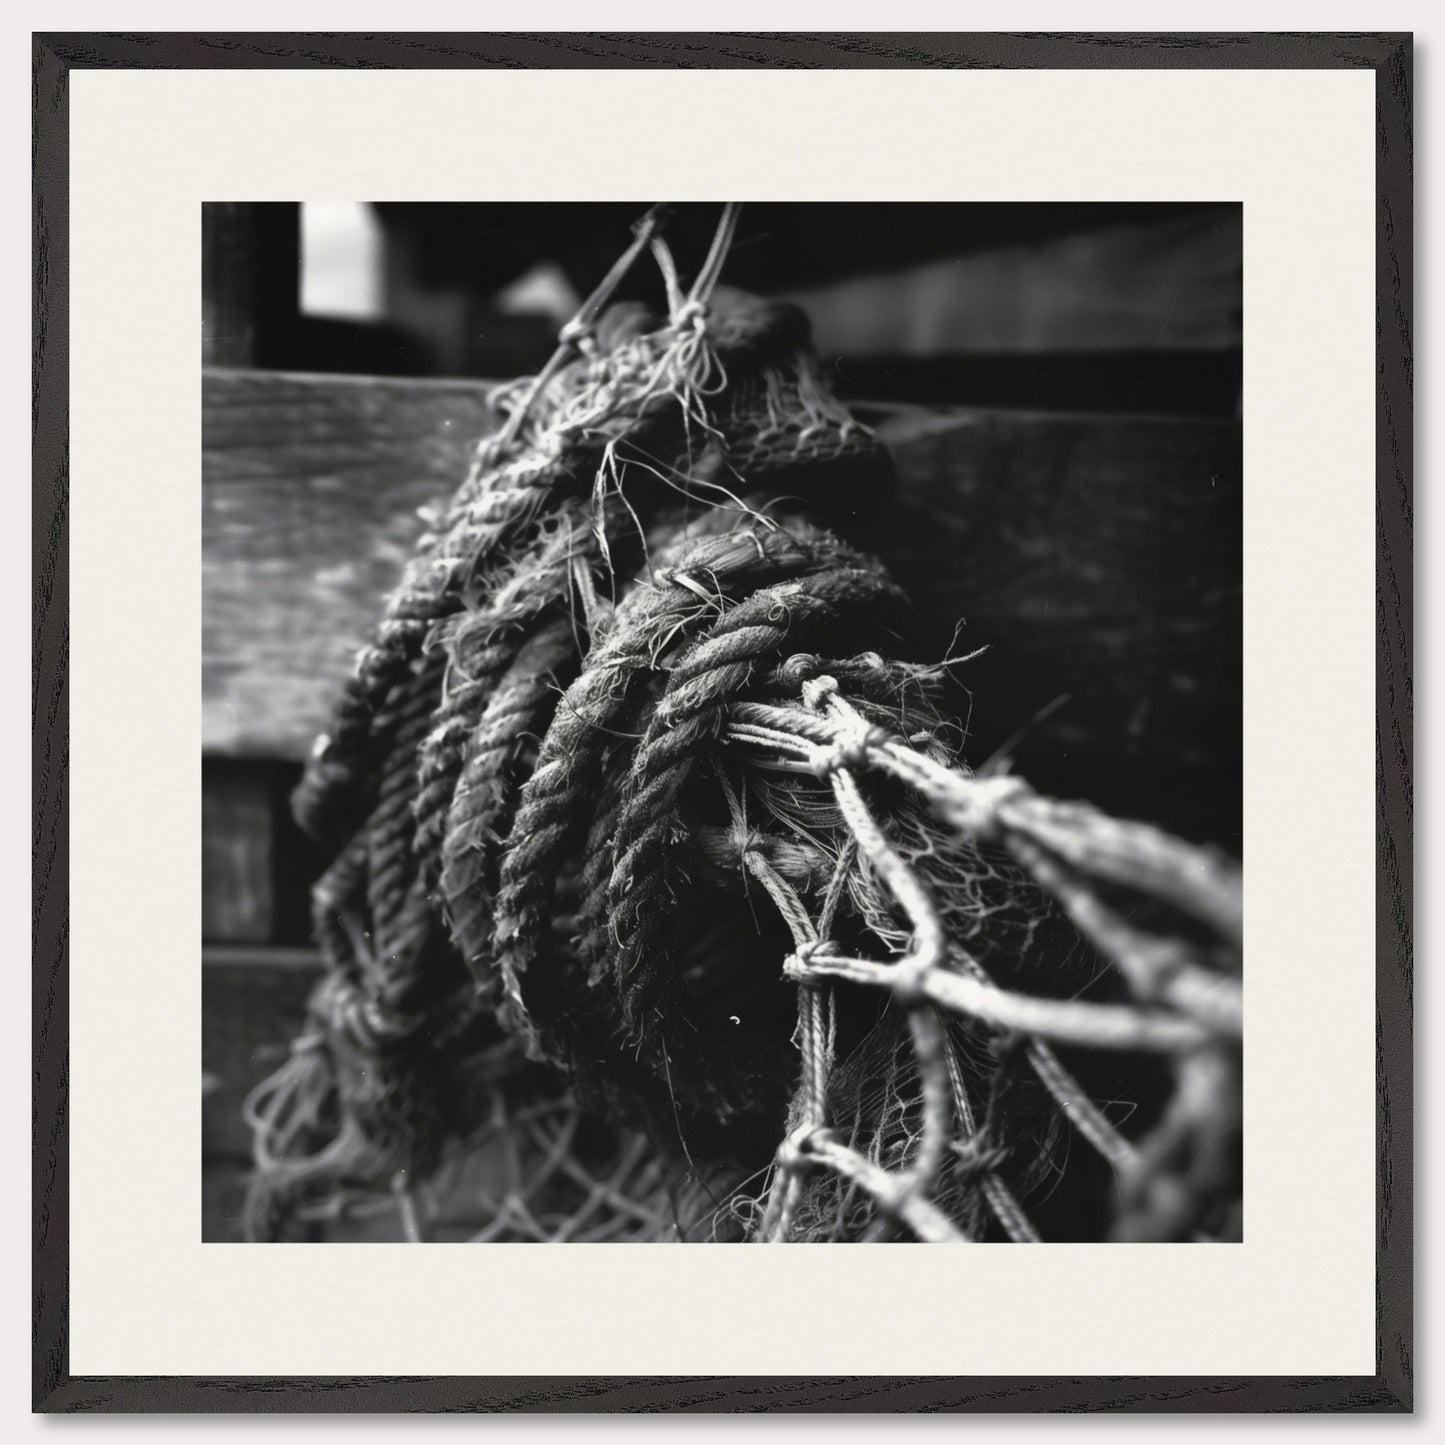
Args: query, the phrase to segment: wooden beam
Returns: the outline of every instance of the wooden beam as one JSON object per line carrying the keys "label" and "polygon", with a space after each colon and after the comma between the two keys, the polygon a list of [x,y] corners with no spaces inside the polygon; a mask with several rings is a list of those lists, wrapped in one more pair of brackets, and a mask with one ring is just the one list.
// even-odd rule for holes
{"label": "wooden beam", "polygon": [[810,314],[818,350],[826,354],[929,356],[955,354],[1208,350],[1233,350],[1241,345],[1242,209],[1223,207],[1160,222],[1116,225],[1052,239],[956,255],[786,293]]}
{"label": "wooden beam", "polygon": [[[953,651],[990,650],[959,672],[975,762],[1023,731],[1010,749],[1044,790],[1080,795],[1194,833],[1237,842],[1240,684],[1241,428],[1232,421],[894,409],[876,420],[894,452],[900,474],[897,501],[888,531],[872,541],[917,602],[923,653],[941,658],[960,627]],[[209,371],[204,380],[204,742],[215,753],[303,757],[422,527],[416,509],[453,491],[491,417],[482,385]]]}
{"label": "wooden beam", "polygon": [[202,954],[202,1137],[207,1156],[248,1159],[251,1146],[250,1132],[241,1114],[246,1094],[288,1059],[292,1040],[303,1028],[307,997],[320,976],[320,960],[314,956],[314,967],[297,967],[298,950],[275,952],[266,948],[215,950],[207,948]]}
{"label": "wooden beam", "polygon": [[202,354],[205,365],[268,366],[287,353],[295,335],[299,317],[300,251],[298,203],[209,202],[202,206]]}
{"label": "wooden beam", "polygon": [[472,447],[493,421],[484,388],[478,384],[322,377],[214,369],[206,372],[203,390],[203,739],[209,752],[295,758],[308,752],[330,701],[421,531],[417,508],[448,496],[465,472]]}
{"label": "wooden beam", "polygon": [[274,825],[275,793],[268,765],[237,759],[212,757],[204,760],[202,777],[202,938],[253,943],[269,941],[273,936],[275,918],[274,877]]}
{"label": "wooden beam", "polygon": [[253,363],[255,352],[255,320],[257,279],[256,250],[248,203],[214,202],[202,205],[202,295],[203,315],[202,358],[207,365],[245,366]]}
{"label": "wooden beam", "polygon": [[1148,818],[1176,831],[1239,848],[1242,661],[1241,441],[1238,423],[1111,417],[1047,417],[1002,413],[950,419],[894,445],[901,479],[892,524],[879,549],[918,607],[924,651],[935,656],[989,648],[956,674],[967,693],[968,760],[976,765],[1005,745],[1035,787],[1062,797],[1086,797],[1117,814]]}

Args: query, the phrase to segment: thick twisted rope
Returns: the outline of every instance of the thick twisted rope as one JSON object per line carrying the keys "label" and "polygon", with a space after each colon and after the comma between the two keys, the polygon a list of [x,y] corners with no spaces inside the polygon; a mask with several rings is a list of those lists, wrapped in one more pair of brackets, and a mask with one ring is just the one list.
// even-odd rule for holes
{"label": "thick twisted rope", "polygon": [[666,690],[653,711],[644,740],[634,755],[613,843],[616,858],[609,886],[615,948],[615,973],[629,1022],[635,1024],[650,1001],[657,969],[648,957],[664,913],[672,901],[666,870],[678,799],[717,738],[728,702],[746,687],[757,667],[818,636],[862,630],[879,636],[907,609],[902,594],[877,568],[839,568],[763,589],[723,614],[705,637],[680,658],[668,675]]}
{"label": "thick twisted rope", "polygon": [[[624,430],[636,423],[639,406],[657,406],[663,377],[684,388],[697,384],[686,368],[698,352],[691,332],[658,348],[646,333],[608,353],[598,353],[594,336],[600,310],[637,258],[656,238],[662,213],[655,207],[637,226],[634,241],[559,338],[559,347],[539,376],[523,388],[499,388],[492,399],[508,416],[502,428],[479,445],[470,473],[448,507],[432,514],[433,527],[421,538],[372,642],[362,650],[292,802],[299,821],[318,838],[329,841],[345,836],[360,821],[346,803],[358,784],[361,758],[376,717],[395,688],[410,672],[434,624],[455,610],[464,587],[490,565],[515,533],[606,448],[598,432]],[[614,384],[614,374],[626,377],[640,370],[647,377],[641,388]],[[622,334],[638,325],[631,313],[620,313]],[[707,289],[692,298],[695,305],[705,305]]]}
{"label": "thick twisted rope", "polygon": [[785,579],[819,565],[818,549],[782,530],[746,528],[680,545],[680,561],[659,573],[660,585],[639,588],[619,604],[609,635],[589,657],[587,668],[562,698],[523,793],[509,838],[496,910],[497,972],[503,998],[504,1020],[536,1054],[543,1050],[522,995],[521,980],[543,949],[551,897],[569,843],[581,826],[609,743],[634,694],[662,652],[688,622],[711,605],[711,595],[726,596],[763,582]]}
{"label": "thick twisted rope", "polygon": [[422,875],[431,889],[439,883],[448,815],[478,713],[485,708],[518,653],[524,628],[538,619],[568,606],[577,569],[590,569],[596,564],[597,542],[584,508],[579,505],[560,513],[510,569],[510,574],[497,588],[485,608],[459,616],[459,623],[445,639],[451,654],[438,704],[418,759],[413,848],[422,861]]}
{"label": "thick twisted rope", "polygon": [[[875,509],[891,475],[883,451],[829,396],[806,350],[806,322],[773,303],[719,307],[713,291],[736,217],[732,209],[689,290],[649,222],[538,377],[498,395],[506,420],[430,527],[344,693],[296,799],[299,817],[337,851],[316,895],[317,935],[330,967],[293,1060],[252,1099],[259,1176],[251,1213],[257,1232],[274,1232],[287,1211],[315,1218],[372,1181],[389,1189],[409,1239],[424,1237],[429,1206],[414,1184],[491,1128],[514,1163],[479,1239],[669,1237],[654,1204],[665,1177],[731,1180],[687,1228],[717,1233],[730,1218],[753,1239],[1040,1239],[1041,1182],[1062,1168],[1070,1131],[1116,1182],[1104,1213],[1112,1238],[1145,1239],[1227,1234],[1238,1185],[1240,913],[1237,869],[1152,829],[1039,797],[1017,778],[973,778],[948,746],[942,670],[906,660],[907,602],[878,564],[827,525]],[[1093,1100],[1086,1064],[1102,1056],[1135,1061],[1171,1084],[1162,1108],[1132,1133]],[[655,328],[635,309],[599,316],[604,295],[643,249],[660,261],[671,315]],[[523,1171],[498,1093],[505,1075],[565,1103],[534,1133],[536,1172]],[[578,1164],[579,1107],[646,1133],[650,1155],[628,1142],[603,1178]],[[584,1189],[573,1219],[548,1223],[538,1201],[564,1179]],[[748,1171],[767,1176],[751,1202]]]}
{"label": "thick twisted rope", "polygon": [[441,894],[453,936],[468,968],[485,979],[492,935],[492,913],[496,891],[495,868],[517,790],[513,767],[526,735],[536,732],[550,714],[559,679],[564,680],[576,663],[577,643],[571,618],[560,618],[533,636],[518,651],[504,678],[487,699],[480,720],[465,741],[465,758],[448,811],[441,850]]}

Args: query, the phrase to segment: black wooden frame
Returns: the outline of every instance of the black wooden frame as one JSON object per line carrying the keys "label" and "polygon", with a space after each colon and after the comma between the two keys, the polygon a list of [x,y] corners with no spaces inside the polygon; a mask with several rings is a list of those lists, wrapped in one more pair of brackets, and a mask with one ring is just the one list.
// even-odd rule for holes
{"label": "black wooden frame", "polygon": [[[38,34],[33,39],[33,1406],[44,1412],[1399,1412],[1413,1409],[1412,636],[1413,328],[1412,42],[1408,34]],[[1373,1375],[1355,1377],[74,1377],[68,1372],[68,75],[72,68],[1371,68],[1377,76],[1377,1256],[1376,1367]]]}

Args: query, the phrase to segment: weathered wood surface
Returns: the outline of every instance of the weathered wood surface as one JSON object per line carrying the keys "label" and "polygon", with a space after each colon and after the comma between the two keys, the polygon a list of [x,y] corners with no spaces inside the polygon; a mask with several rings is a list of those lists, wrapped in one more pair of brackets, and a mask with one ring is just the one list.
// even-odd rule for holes
{"label": "weathered wood surface", "polygon": [[[1394,732],[1410,708],[1412,475],[1411,148],[1411,38],[1397,34],[1065,35],[860,34],[447,35],[227,34],[40,35],[34,40],[36,300],[35,622],[38,708],[34,754],[37,820],[34,974],[35,1233],[32,1306],[34,1408],[48,1412],[607,1412],[1022,1412],[1095,1410],[1160,1412],[1407,1411],[1413,1408],[1411,1129],[1411,736]],[[542,67],[555,66],[967,66],[1002,67],[1367,68],[1375,70],[1379,136],[1377,282],[1381,309],[1379,386],[1381,615],[1380,708],[1381,805],[1378,1158],[1380,1217],[1376,1370],[1359,1376],[801,1377],[358,1376],[330,1377],[75,1376],[68,1361],[68,964],[66,957],[66,479],[64,456],[68,318],[68,72],[73,67]]]}
{"label": "weathered wood surface", "polygon": [[274,366],[295,333],[299,317],[299,205],[295,203],[208,202],[202,205],[202,355],[205,365],[244,366]]}
{"label": "weathered wood surface", "polygon": [[208,752],[300,758],[309,750],[331,698],[422,530],[417,508],[449,495],[465,472],[472,447],[492,422],[483,387],[467,383],[353,380],[240,371],[210,371],[204,382],[203,485],[203,740]]}
{"label": "weathered wood surface", "polygon": [[[1043,788],[1087,796],[1226,843],[1237,829],[1240,665],[1240,430],[1234,422],[892,410],[879,423],[897,458],[900,485],[893,519],[878,545],[918,605],[924,654],[941,658],[962,621],[953,651],[990,650],[957,673],[970,692],[970,756],[978,761],[1024,728],[1015,753]],[[204,388],[204,741],[211,752],[300,758],[324,723],[330,703],[422,528],[416,510],[453,490],[489,420],[484,388],[470,383],[378,382],[212,370]]]}
{"label": "weathered wood surface", "polygon": [[257,269],[250,204],[237,202],[212,202],[202,206],[202,356],[206,365],[246,366],[253,363],[255,348]]}
{"label": "weathered wood surface", "polygon": [[1151,224],[1118,224],[1052,239],[971,252],[783,293],[807,310],[820,352],[848,356],[1134,351],[1225,350],[1241,346],[1242,209],[1227,207]]}
{"label": "weathered wood surface", "polygon": [[208,758],[202,772],[202,935],[206,940],[265,941],[272,938],[275,918],[274,881],[274,847],[275,798],[268,771],[230,758]]}
{"label": "weathered wood surface", "polygon": [[287,1059],[292,1040],[303,1026],[306,999],[320,972],[320,958],[308,950],[208,948],[202,953],[202,1147],[206,1158],[242,1160],[250,1158],[251,1136],[242,1116],[242,1104],[249,1091]]}
{"label": "weathered wood surface", "polygon": [[997,415],[951,418],[895,444],[901,480],[892,525],[880,548],[919,608],[924,651],[933,657],[989,649],[954,674],[967,692],[968,757],[976,766],[1004,745],[1036,787],[1239,848],[1242,667],[1240,429],[1235,423]]}

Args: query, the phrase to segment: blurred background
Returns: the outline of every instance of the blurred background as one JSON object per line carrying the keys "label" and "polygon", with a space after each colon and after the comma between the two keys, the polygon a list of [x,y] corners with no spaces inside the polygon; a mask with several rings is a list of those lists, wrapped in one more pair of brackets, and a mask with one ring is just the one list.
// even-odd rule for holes
{"label": "blurred background", "polygon": [[[756,204],[746,206],[725,275],[728,283],[765,295],[793,298],[807,308],[836,389],[847,398],[966,405],[1219,416],[1235,412],[1241,372],[1241,210],[1234,204]],[[641,204],[326,203],[208,206],[206,235],[213,305],[231,305],[240,320],[207,327],[208,361],[330,373],[503,378],[534,371],[546,359],[563,324],[625,246]],[[666,233],[679,258],[703,256],[717,216],[715,205],[673,207]],[[621,294],[645,292],[645,268],[638,268]]]}
{"label": "blurred background", "polygon": [[[1005,752],[1041,791],[1088,800],[1238,854],[1240,844],[1242,209],[1232,204],[759,204],[745,205],[723,282],[804,305],[833,389],[883,434],[899,463],[899,498],[879,551],[917,603],[926,656],[989,649],[958,672],[969,763]],[[250,1138],[240,1113],[245,1092],[284,1058],[316,974],[307,895],[322,861],[293,825],[286,800],[328,705],[420,530],[415,508],[453,491],[489,418],[484,384],[535,371],[553,350],[557,331],[625,247],[645,204],[218,203],[203,208],[203,892],[204,1238],[234,1239]],[[674,207],[667,239],[685,274],[706,254],[719,206]],[[621,294],[661,300],[654,268],[638,266]]]}

